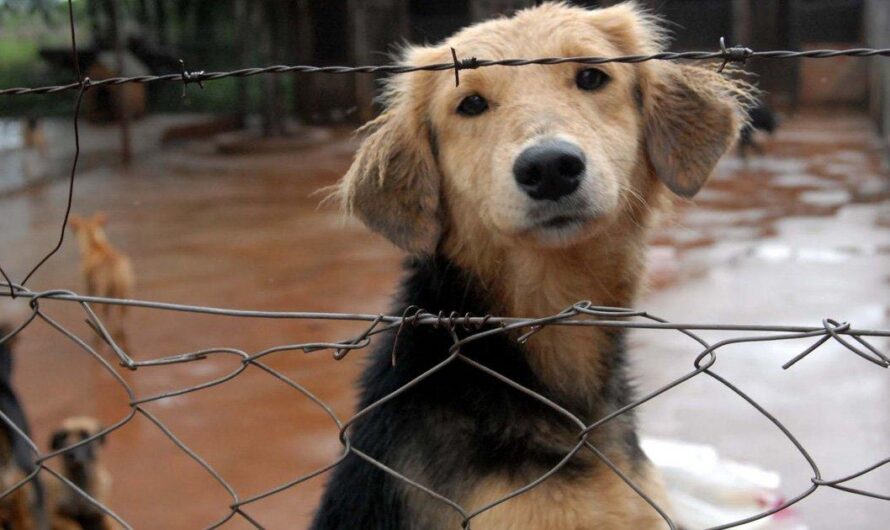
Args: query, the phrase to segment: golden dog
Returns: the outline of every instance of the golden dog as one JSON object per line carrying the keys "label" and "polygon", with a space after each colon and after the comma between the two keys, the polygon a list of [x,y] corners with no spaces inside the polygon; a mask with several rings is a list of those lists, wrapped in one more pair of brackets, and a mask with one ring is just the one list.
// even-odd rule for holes
{"label": "golden dog", "polygon": [[[130,259],[110,244],[103,228],[108,220],[106,214],[99,212],[88,218],[72,215],[69,220],[69,225],[77,236],[82,261],[81,268],[85,280],[87,295],[113,298],[128,298],[132,296],[135,277]],[[113,306],[106,304],[100,304],[98,310],[103,319],[107,319],[113,339],[126,350],[128,346],[125,329],[125,318],[127,305]]]}
{"label": "golden dog", "polygon": [[[750,88],[709,68],[659,60],[634,64],[568,64],[514,68],[490,67],[462,71],[456,88],[452,72],[423,72],[394,76],[387,84],[384,113],[362,129],[366,136],[351,167],[335,192],[348,210],[412,255],[396,312],[413,305],[432,311],[532,317],[552,316],[581,299],[600,306],[632,307],[641,282],[647,228],[671,192],[685,198],[695,196],[744,123]],[[355,448],[471,512],[503,498],[558,466],[560,470],[541,484],[470,519],[473,530],[565,530],[666,528],[663,518],[592,453],[583,449],[562,466],[561,461],[578,442],[578,428],[545,405],[457,360],[440,369],[402,395],[373,409],[354,424],[350,436]],[[467,28],[436,46],[407,48],[403,60],[408,66],[450,62],[452,47],[462,56],[492,59],[562,56],[617,56],[658,53],[666,40],[657,20],[629,2],[597,11],[550,3]],[[606,328],[557,326],[544,328],[523,345],[501,335],[470,343],[460,349],[465,356],[547,397],[589,424],[634,401],[626,366],[622,331]],[[458,529],[464,521],[458,510],[351,454],[335,469],[314,523],[313,529]],[[380,345],[362,380],[361,408],[381,400],[447,358],[452,341],[446,331],[406,327],[399,338],[396,367],[391,366],[392,338]],[[589,440],[662,506],[666,506],[659,479],[639,448],[632,411],[594,429]]]}

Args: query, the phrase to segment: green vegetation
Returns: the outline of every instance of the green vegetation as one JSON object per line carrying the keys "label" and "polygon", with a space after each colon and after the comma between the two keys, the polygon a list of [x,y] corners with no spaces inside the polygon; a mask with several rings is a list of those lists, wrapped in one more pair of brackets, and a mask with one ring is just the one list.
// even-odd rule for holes
{"label": "green vegetation", "polygon": [[26,68],[31,63],[38,59],[38,47],[36,42],[5,38],[0,40],[0,70],[5,71],[11,71]]}
{"label": "green vegetation", "polygon": [[[46,10],[15,8],[0,5],[0,88],[43,85],[69,82],[74,78],[70,72],[54,71],[40,58],[39,51],[42,46],[63,46],[67,41],[67,9],[65,5],[57,5]],[[71,112],[73,98],[45,96],[13,96],[0,99],[0,116],[41,115],[57,115]],[[77,20],[82,20],[81,9],[75,8]]]}
{"label": "green vegetation", "polygon": [[[74,0],[77,41],[85,55],[100,50],[113,50],[117,42],[121,42],[151,65],[155,74],[178,72],[177,59],[182,58],[190,69],[211,71],[226,70],[249,65],[297,62],[302,57],[297,51],[301,42],[296,33],[299,2],[273,0]],[[67,0],[0,0],[0,88],[40,86],[70,83],[75,79],[70,67],[58,65],[70,45]],[[188,97],[182,98],[182,86],[177,83],[154,83],[147,86],[149,112],[257,113],[261,114],[267,135],[281,133],[287,118],[296,112],[297,78],[292,76],[276,76],[274,81],[258,77],[207,82],[205,90],[193,84],[187,88]],[[76,94],[73,90],[65,96],[55,95],[12,96],[0,98],[0,116],[70,114]],[[40,53],[48,49],[54,50],[55,65],[50,64]]]}

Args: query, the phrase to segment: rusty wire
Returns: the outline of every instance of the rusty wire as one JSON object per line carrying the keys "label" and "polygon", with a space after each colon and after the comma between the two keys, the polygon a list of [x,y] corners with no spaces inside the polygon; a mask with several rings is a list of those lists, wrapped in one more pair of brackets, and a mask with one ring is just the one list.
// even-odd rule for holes
{"label": "rusty wire", "polygon": [[[441,71],[454,70],[456,75],[460,70],[499,66],[516,67],[535,65],[579,64],[593,65],[611,63],[638,63],[656,60],[723,61],[724,66],[727,62],[744,62],[750,59],[813,59],[839,57],[890,57],[890,48],[881,49],[867,48],[809,50],[803,51],[777,50],[757,51],[744,47],[722,47],[719,51],[663,52],[645,55],[630,55],[610,57],[582,56],[500,59],[495,60],[472,58],[458,59],[455,51],[453,62],[422,65],[405,65],[397,64],[350,66],[275,65],[216,72],[189,71],[184,68],[178,73],[124,77],[111,77],[92,81],[91,87],[132,83],[146,84],[160,82],[173,82],[185,85],[233,77],[248,77],[263,74],[280,74],[295,73],[318,74],[402,74],[423,71]],[[68,84],[38,87],[13,87],[0,90],[0,96],[47,94],[77,90],[81,87],[81,81]]]}
{"label": "rusty wire", "polygon": [[[257,311],[85,296],[66,290],[33,291],[20,285],[0,284],[0,296],[10,296],[6,289],[14,291],[16,296],[29,300],[30,314],[0,341],[0,345],[25,329],[34,321],[40,319],[81,349],[115,379],[128,396],[130,412],[94,436],[54,451],[45,452],[7,417],[0,412],[0,417],[18,437],[22,437],[34,453],[35,471],[0,494],[0,500],[45,472],[61,480],[99,510],[126,528],[133,528],[122,517],[45,464],[55,457],[118,430],[139,415],[149,420],[184,453],[203,468],[231,498],[227,513],[206,528],[217,528],[234,517],[240,517],[255,528],[264,528],[255,516],[245,514],[243,507],[298,485],[332,469],[352,453],[399,480],[426,493],[455,510],[463,520],[462,528],[472,528],[472,520],[491,508],[527,492],[552,477],[580,451],[589,450],[658,512],[671,529],[678,527],[662,507],[589,440],[591,433],[602,425],[684,383],[702,375],[710,377],[740,397],[775,426],[808,463],[812,473],[809,486],[782,504],[737,521],[729,521],[711,530],[736,527],[769,516],[804,499],[822,487],[882,500],[890,500],[890,495],[851,487],[847,483],[890,463],[890,457],[839,478],[824,478],[816,461],[783,422],[745,392],[715,371],[719,350],[733,344],[813,338],[813,344],[786,364],[786,369],[832,340],[856,355],[881,368],[890,368],[890,359],[866,338],[890,338],[890,330],[855,329],[848,323],[827,319],[819,326],[786,326],[723,324],[673,323],[643,311],[597,306],[581,301],[554,315],[541,318],[502,317],[431,313],[419,308],[409,308],[401,315]],[[489,504],[470,510],[368,455],[350,441],[349,426],[369,412],[402,395],[448,365],[463,362],[542,403],[577,426],[578,442],[554,467],[528,484]],[[343,452],[329,464],[249,497],[242,497],[212,465],[205,461],[144,405],[225,384],[239,376],[250,365],[258,368],[315,403],[339,431]],[[499,334],[513,336],[548,326],[589,326],[672,331],[686,335],[698,351],[687,373],[589,424],[541,394],[523,386],[461,353],[461,348],[468,343]],[[344,422],[333,409],[303,385],[264,363],[263,358],[274,353],[331,351],[333,359],[341,360],[347,352],[369,347],[373,336],[386,332],[395,332],[405,326],[432,326],[449,331],[453,341],[447,357],[394,392],[360,410]],[[364,322],[369,326],[357,336],[338,342],[306,342],[281,345],[253,352],[227,347],[215,347],[154,358],[135,360],[116,343],[91,306],[106,304],[185,313],[263,319],[328,320]],[[237,357],[241,363],[226,374],[204,383],[141,397],[97,349],[46,313],[41,304],[46,300],[80,305],[88,322],[123,367],[134,372],[142,368],[196,362],[220,355]],[[739,336],[711,343],[695,332],[704,330],[746,332]]]}
{"label": "rusty wire", "polygon": [[[811,346],[782,365],[787,370],[832,340],[853,354],[881,368],[890,368],[890,359],[865,338],[890,338],[890,330],[855,329],[848,323],[825,318],[819,326],[791,326],[673,323],[639,310],[594,306],[589,302],[579,302],[554,315],[542,318],[501,317],[432,313],[410,306],[402,315],[252,311],[137,300],[123,300],[80,295],[68,290],[31,291],[24,284],[63,244],[65,222],[58,243],[17,285],[0,266],[0,296],[29,299],[30,315],[0,339],[2,345],[39,319],[77,346],[109,373],[127,394],[129,411],[124,417],[87,439],[54,451],[45,452],[1,411],[0,419],[29,446],[34,455],[35,470],[0,494],[1,500],[45,473],[61,481],[101,512],[126,528],[133,528],[123,518],[45,463],[67,452],[116,431],[140,415],[149,420],[184,453],[203,468],[231,498],[227,513],[206,528],[215,529],[238,516],[256,529],[264,526],[242,508],[298,485],[334,468],[351,454],[454,509],[462,519],[462,528],[469,529],[477,516],[532,489],[552,477],[580,451],[590,451],[651,506],[672,530],[678,528],[665,510],[588,439],[596,428],[692,379],[705,374],[733,392],[771,422],[807,461],[813,473],[808,487],[782,504],[740,520],[727,522],[711,530],[736,527],[768,516],[795,504],[823,487],[882,500],[890,500],[890,495],[851,487],[847,483],[890,463],[890,457],[837,479],[824,479],[817,463],[788,428],[754,399],[714,370],[720,348],[737,343],[815,339]],[[350,441],[349,427],[358,419],[409,390],[448,365],[460,361],[541,402],[578,426],[578,442],[557,465],[531,482],[500,499],[471,511],[365,454]],[[334,461],[318,469],[250,497],[242,498],[220,473],[181,440],[160,419],[145,409],[143,405],[225,384],[239,376],[249,366],[254,366],[301,394],[321,408],[338,430],[343,451]],[[542,395],[461,354],[462,345],[493,335],[518,332],[520,343],[547,326],[588,326],[675,331],[688,337],[699,350],[688,373],[589,424]],[[367,348],[376,334],[399,331],[405,326],[433,326],[449,331],[453,341],[447,358],[391,394],[361,410],[343,422],[331,407],[302,385],[261,361],[273,353],[331,351],[335,360],[343,359],[350,351]],[[250,353],[236,348],[216,347],[137,361],[117,344],[91,306],[95,305],[117,305],[185,313],[268,319],[329,320],[368,322],[368,327],[358,336],[337,342],[309,342],[281,345]],[[729,62],[743,62],[752,58],[773,59],[890,56],[890,49],[859,48],[842,50],[756,51],[742,47],[727,48],[721,38],[719,52],[672,52],[614,57],[555,57],[531,59],[460,59],[452,49],[453,62],[425,65],[336,66],[278,65],[221,72],[187,71],[183,62],[180,73],[90,80],[80,74],[72,6],[69,0],[69,20],[76,81],[67,85],[0,89],[0,95],[50,94],[78,90],[73,116],[76,150],[70,173],[65,220],[71,208],[79,149],[78,119],[83,94],[96,86],[130,83],[178,82],[185,86],[223,78],[286,73],[363,74],[454,70],[456,84],[460,84],[459,70],[485,67],[566,64],[636,63],[653,60],[722,60],[721,69]],[[200,384],[148,396],[140,396],[95,347],[48,315],[41,306],[43,299],[80,305],[91,328],[111,350],[121,366],[129,370],[201,361],[214,356],[233,356],[240,359],[238,367],[221,377]],[[695,332],[717,330],[746,334],[711,344]],[[463,339],[455,332],[462,329]]]}

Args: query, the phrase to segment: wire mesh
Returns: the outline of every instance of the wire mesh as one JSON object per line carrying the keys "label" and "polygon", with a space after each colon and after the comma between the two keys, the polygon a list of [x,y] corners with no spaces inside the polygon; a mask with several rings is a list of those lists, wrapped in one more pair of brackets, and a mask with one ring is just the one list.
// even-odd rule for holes
{"label": "wire mesh", "polygon": [[[51,459],[117,431],[139,415],[147,419],[212,477],[231,499],[226,515],[206,528],[217,528],[235,516],[260,529],[264,526],[241,508],[296,486],[332,469],[350,455],[357,456],[401,481],[424,492],[455,510],[463,520],[463,528],[472,528],[473,518],[544,483],[558,472],[580,451],[590,451],[658,512],[670,528],[678,528],[665,510],[588,439],[594,430],[674,388],[698,377],[710,377],[738,396],[773,424],[808,463],[812,473],[810,486],[777,507],[712,528],[731,528],[764,518],[794,504],[823,487],[888,501],[890,495],[851,487],[847,483],[890,463],[890,457],[842,477],[824,478],[817,462],[788,427],[755,399],[716,371],[719,350],[734,344],[811,339],[813,344],[783,364],[786,370],[832,340],[853,354],[880,368],[890,368],[890,359],[868,340],[890,337],[890,330],[854,329],[849,323],[826,319],[821,326],[786,326],[673,323],[646,312],[623,308],[601,307],[581,301],[554,315],[536,319],[430,313],[416,307],[402,315],[251,311],[145,301],[82,296],[68,290],[32,291],[18,285],[2,285],[29,300],[30,314],[0,340],[5,342],[39,319],[92,357],[128,395],[129,414],[93,435],[67,447],[45,452],[1,412],[0,417],[34,452],[35,471],[0,494],[1,500],[45,472],[61,480],[96,508],[126,528],[133,527],[110,508],[46,465]],[[578,442],[552,469],[515,491],[487,505],[470,510],[366,454],[351,442],[349,427],[371,411],[400,396],[453,363],[465,363],[547,406],[554,414],[563,416],[577,426]],[[344,451],[330,464],[249,497],[242,497],[224,476],[181,440],[164,422],[144,407],[148,404],[226,384],[241,374],[251,365],[284,383],[319,407],[336,427]],[[524,341],[547,326],[589,326],[670,331],[686,335],[698,349],[689,372],[589,424],[535,390],[529,389],[461,353],[464,345],[494,335],[516,336],[516,341]],[[281,345],[253,352],[223,347],[205,349],[146,359],[134,359],[116,343],[92,307],[103,304],[128,306],[175,312],[266,319],[331,320],[365,322],[368,327],[358,335],[339,342],[306,342]],[[398,331],[405,326],[432,326],[448,331],[453,341],[446,359],[387,396],[357,411],[350,419],[341,419],[332,408],[307,388],[264,362],[263,358],[274,353],[331,351],[335,360],[343,359],[347,353],[368,348],[374,335]],[[240,363],[227,374],[207,382],[147,396],[139,395],[97,348],[46,313],[40,303],[46,299],[80,305],[86,319],[112,351],[120,365],[136,372],[141,368],[197,362],[216,356],[236,356]],[[709,343],[698,332],[707,330],[744,333],[731,338]]]}

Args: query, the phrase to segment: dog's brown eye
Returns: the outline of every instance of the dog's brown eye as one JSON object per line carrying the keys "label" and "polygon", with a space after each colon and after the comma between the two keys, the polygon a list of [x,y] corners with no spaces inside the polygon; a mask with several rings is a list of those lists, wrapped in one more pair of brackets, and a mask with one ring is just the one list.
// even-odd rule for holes
{"label": "dog's brown eye", "polygon": [[582,70],[576,75],[576,84],[581,90],[590,91],[596,90],[604,86],[609,79],[609,76],[602,71],[594,68]]}
{"label": "dog's brown eye", "polygon": [[472,95],[464,98],[460,103],[457,109],[457,113],[467,116],[475,116],[485,112],[488,108],[488,103],[486,99],[478,95]]}

